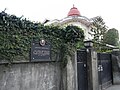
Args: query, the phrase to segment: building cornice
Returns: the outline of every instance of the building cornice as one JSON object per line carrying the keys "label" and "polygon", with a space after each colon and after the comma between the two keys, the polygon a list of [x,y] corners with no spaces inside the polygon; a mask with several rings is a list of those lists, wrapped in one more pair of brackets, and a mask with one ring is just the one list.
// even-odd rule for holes
{"label": "building cornice", "polygon": [[73,22],[78,23],[80,23],[86,26],[86,27],[90,27],[91,25],[91,20],[84,16],[69,16],[60,20],[54,19],[56,20],[49,21],[51,22],[46,23],[46,25],[59,25],[63,26],[68,24],[71,23],[75,23]]}

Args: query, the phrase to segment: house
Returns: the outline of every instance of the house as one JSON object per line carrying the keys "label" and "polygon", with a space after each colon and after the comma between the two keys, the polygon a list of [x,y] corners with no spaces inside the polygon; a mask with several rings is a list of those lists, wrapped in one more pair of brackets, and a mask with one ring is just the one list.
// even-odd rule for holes
{"label": "house", "polygon": [[81,15],[80,11],[73,5],[73,6],[70,10],[67,15],[68,16],[60,20],[56,19],[51,21],[47,20],[47,23],[45,20],[45,25],[56,25],[60,26],[65,27],[69,25],[74,25],[79,27],[83,29],[85,36],[85,40],[91,40],[92,38],[92,36],[88,33],[92,32],[90,31],[92,24],[91,26],[92,20],[93,19],[89,19],[86,17]]}

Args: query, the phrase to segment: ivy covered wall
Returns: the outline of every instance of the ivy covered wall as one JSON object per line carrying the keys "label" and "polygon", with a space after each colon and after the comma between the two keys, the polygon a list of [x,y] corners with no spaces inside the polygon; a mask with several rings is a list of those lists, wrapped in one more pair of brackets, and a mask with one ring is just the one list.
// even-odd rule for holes
{"label": "ivy covered wall", "polygon": [[72,50],[72,48],[80,47],[81,46],[81,42],[83,42],[84,36],[83,30],[82,29],[75,26],[69,26],[62,28],[58,26],[44,26],[43,24],[35,22],[33,22],[22,17],[18,17],[14,15],[7,14],[7,13],[3,11],[1,12],[0,13],[0,60],[6,60],[11,61],[15,60],[16,57],[21,56],[22,58],[26,58],[29,59],[29,54],[31,46],[31,42],[34,41],[38,41],[42,38],[44,38],[52,44],[52,51],[55,53],[59,51],[57,50],[61,51],[59,53],[62,51],[60,58],[63,59],[65,58],[65,55],[70,54],[70,53]]}

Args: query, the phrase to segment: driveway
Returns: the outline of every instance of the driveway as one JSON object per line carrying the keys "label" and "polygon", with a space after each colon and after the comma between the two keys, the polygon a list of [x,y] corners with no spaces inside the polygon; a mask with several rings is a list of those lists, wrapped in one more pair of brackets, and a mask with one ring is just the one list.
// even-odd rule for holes
{"label": "driveway", "polygon": [[120,85],[112,85],[112,86],[106,89],[107,90],[120,90]]}

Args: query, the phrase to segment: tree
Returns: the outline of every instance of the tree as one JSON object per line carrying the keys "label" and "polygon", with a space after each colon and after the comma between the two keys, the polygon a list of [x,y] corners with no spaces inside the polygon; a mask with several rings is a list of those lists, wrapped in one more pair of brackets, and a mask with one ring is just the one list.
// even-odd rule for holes
{"label": "tree", "polygon": [[[92,24],[91,33],[90,33],[93,37],[93,41],[97,43],[103,43],[103,38],[104,34],[107,32],[107,26],[106,26],[104,21],[103,21],[102,17],[98,16],[92,19],[93,20]],[[94,47],[98,49],[98,50],[101,49],[102,45],[101,47],[100,44],[94,44]]]}
{"label": "tree", "polygon": [[119,35],[118,30],[117,30],[114,28],[110,29],[109,29],[105,35],[104,34],[103,41],[104,43],[109,44],[115,46],[119,46]]}
{"label": "tree", "polygon": [[107,30],[107,26],[106,26],[104,21],[103,21],[102,17],[98,16],[92,19],[93,20],[92,25],[91,32],[93,33],[91,33],[93,36],[93,40],[97,42],[102,42],[103,41],[103,37]]}
{"label": "tree", "polygon": [[119,42],[119,46],[118,46],[120,49],[120,40]]}

